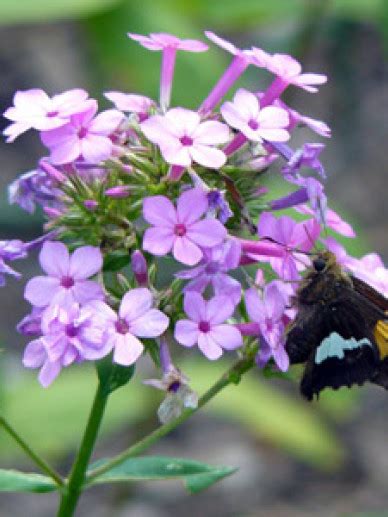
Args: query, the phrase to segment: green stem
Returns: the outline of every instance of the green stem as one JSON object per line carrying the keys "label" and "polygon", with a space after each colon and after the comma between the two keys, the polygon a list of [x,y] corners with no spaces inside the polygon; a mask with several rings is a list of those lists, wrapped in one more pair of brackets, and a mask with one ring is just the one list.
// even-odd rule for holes
{"label": "green stem", "polygon": [[35,464],[39,467],[41,471],[48,475],[60,488],[64,486],[64,482],[60,475],[53,469],[41,458],[32,450],[29,446],[18,434],[6,420],[4,417],[0,416],[0,424],[8,434],[12,437]]}
{"label": "green stem", "polygon": [[95,396],[83,438],[77,455],[72,468],[66,490],[63,493],[57,517],[71,517],[74,513],[78,500],[80,496],[85,479],[85,475],[90,458],[93,450],[108,398],[109,394],[99,383]]}
{"label": "green stem", "polygon": [[226,372],[225,372],[215,384],[209,388],[199,400],[197,408],[187,409],[177,418],[161,426],[151,433],[124,451],[102,466],[92,470],[85,481],[89,483],[96,478],[120,464],[129,458],[139,455],[160,439],[186,420],[203,406],[229,384],[239,382],[242,375],[254,365],[254,355],[250,355],[239,360]]}

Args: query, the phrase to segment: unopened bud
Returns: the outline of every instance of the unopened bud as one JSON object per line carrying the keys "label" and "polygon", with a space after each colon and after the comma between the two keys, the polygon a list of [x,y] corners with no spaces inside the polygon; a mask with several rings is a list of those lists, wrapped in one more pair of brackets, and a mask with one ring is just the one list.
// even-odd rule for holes
{"label": "unopened bud", "polygon": [[144,256],[140,250],[136,250],[132,253],[131,260],[131,266],[136,280],[139,286],[148,286],[148,278],[147,263]]}
{"label": "unopened bud", "polygon": [[130,192],[130,187],[127,185],[122,185],[118,186],[112,187],[104,191],[106,196],[114,198],[125,198],[129,196]]}

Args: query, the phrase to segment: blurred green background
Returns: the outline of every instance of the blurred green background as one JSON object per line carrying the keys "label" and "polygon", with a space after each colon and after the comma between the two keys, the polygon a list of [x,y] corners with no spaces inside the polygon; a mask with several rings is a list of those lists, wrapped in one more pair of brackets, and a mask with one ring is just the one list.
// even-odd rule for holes
{"label": "blurred green background", "polygon": [[[86,88],[106,107],[102,92],[112,89],[158,97],[160,54],[148,52],[126,38],[126,33],[170,32],[180,37],[204,39],[203,30],[211,30],[244,48],[254,45],[272,52],[290,53],[302,62],[305,70],[329,75],[329,82],[315,95],[289,88],[287,102],[306,115],[326,121],[334,130],[322,157],[329,176],[327,187],[330,203],[354,224],[360,236],[355,242],[345,242],[354,255],[377,249],[386,260],[388,255],[385,148],[387,132],[387,91],[388,3],[384,0],[184,0],[34,0],[0,0],[0,100],[2,112],[11,104],[14,90],[41,87],[51,94],[77,86]],[[158,517],[187,515],[208,517],[241,515],[275,517],[388,515],[387,393],[376,387],[324,393],[318,403],[308,404],[299,398],[297,383],[278,379],[266,379],[256,370],[237,387],[230,387],[204,411],[154,448],[154,452],[241,467],[238,473],[198,496],[187,496],[179,484],[155,484],[144,487],[126,485],[94,489],[86,494],[79,508],[79,516]],[[75,366],[65,373],[46,391],[37,384],[35,372],[25,372],[20,366],[24,340],[14,332],[15,325],[29,309],[23,300],[23,283],[10,280],[0,294],[0,340],[4,349],[0,366],[0,402],[2,410],[23,435],[30,436],[32,445],[56,463],[62,472],[68,467],[82,431],[93,395],[95,377],[92,368]],[[150,364],[144,360],[133,382],[112,396],[96,457],[116,453],[156,425],[155,411],[161,400],[159,393],[141,384],[141,379],[155,375]],[[0,238],[32,238],[41,232],[42,214],[38,211],[33,217],[6,203],[6,186],[19,174],[33,168],[43,151],[36,135],[26,134],[11,145],[0,143],[1,172],[0,183]],[[178,53],[172,104],[196,108],[230,61],[230,56],[212,44],[206,54]],[[0,516],[50,517],[55,513],[55,495],[0,495]],[[199,391],[206,389],[226,367],[225,363],[211,364],[186,352],[181,365]],[[0,430],[0,466],[31,468],[19,451]],[[251,69],[238,84],[257,90],[266,87],[267,74]],[[320,141],[319,137],[300,129],[292,142],[295,147],[306,141]],[[27,278],[37,272],[35,257],[19,266]]]}

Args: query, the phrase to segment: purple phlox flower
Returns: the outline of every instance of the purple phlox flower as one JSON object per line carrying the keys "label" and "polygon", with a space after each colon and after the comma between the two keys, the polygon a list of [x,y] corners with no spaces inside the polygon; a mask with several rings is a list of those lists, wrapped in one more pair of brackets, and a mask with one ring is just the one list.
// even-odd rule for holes
{"label": "purple phlox flower", "polygon": [[201,41],[188,39],[180,39],[173,35],[165,33],[151,33],[149,36],[127,33],[130,38],[138,42],[144,47],[152,51],[163,51],[160,79],[160,105],[164,111],[170,104],[171,93],[177,50],[183,50],[193,52],[202,52],[207,50],[208,46]]}
{"label": "purple phlox flower", "polygon": [[252,63],[251,51],[238,49],[235,45],[210,31],[205,31],[205,35],[216,44],[234,56],[232,61],[207,97],[202,103],[198,110],[200,114],[204,116],[208,115],[243,73],[248,66]]}
{"label": "purple phlox flower", "polygon": [[77,302],[67,305],[52,305],[43,312],[41,322],[41,329],[43,336],[30,342],[26,347],[23,358],[23,365],[29,368],[40,368],[39,381],[45,388],[57,377],[61,369],[75,362],[79,362],[85,359],[90,360],[100,359],[110,352],[104,339],[104,328],[101,321],[93,317],[93,311],[87,306],[81,308]]}
{"label": "purple phlox flower", "polygon": [[331,137],[331,129],[325,122],[308,117],[301,114],[287,105],[280,99],[276,99],[273,104],[286,110],[289,116],[289,122],[288,131],[291,131],[295,126],[302,125],[306,126],[314,132],[324,137],[329,138]]}
{"label": "purple phlox flower", "polygon": [[190,319],[179,320],[176,325],[175,330],[175,338],[182,346],[191,347],[197,344],[202,353],[210,360],[216,360],[221,356],[224,350],[234,350],[242,346],[243,342],[240,331],[235,326],[223,323],[234,314],[235,306],[229,297],[221,296],[216,296],[206,302],[198,292],[190,291],[185,294],[184,301],[184,310]]}
{"label": "purple phlox flower", "polygon": [[286,141],[291,137],[286,129],[289,124],[289,118],[286,110],[273,106],[268,106],[261,109],[259,101],[256,95],[244,89],[239,89],[236,93],[232,102],[226,102],[222,105],[220,110],[223,117],[228,124],[241,132],[249,140],[260,142],[264,140],[282,142]]}
{"label": "purple phlox flower", "polygon": [[189,379],[178,369],[171,365],[170,369],[164,374],[161,380],[157,379],[150,379],[143,381],[144,384],[149,385],[166,393],[166,395],[157,412],[159,420],[163,424],[175,419],[179,416],[185,408],[196,408],[198,405],[198,395],[189,386]]}
{"label": "purple phlox flower", "polygon": [[158,415],[159,419],[162,423],[166,423],[178,417],[185,408],[196,408],[198,405],[198,396],[189,386],[189,379],[178,369],[172,363],[167,341],[165,337],[161,336],[159,340],[159,346],[160,360],[163,373],[162,379],[150,379],[143,381],[144,384],[149,385],[166,393],[166,397],[158,408]]}
{"label": "purple phlox flower", "polygon": [[324,168],[318,157],[326,146],[320,143],[306,143],[301,149],[297,149],[293,154],[286,165],[282,169],[283,174],[287,176],[295,176],[303,166],[311,169],[316,170],[321,177],[326,178],[326,176]]}
{"label": "purple phlox flower", "polygon": [[309,260],[303,253],[311,250],[320,234],[320,226],[315,219],[311,219],[298,223],[286,215],[277,219],[273,214],[264,211],[261,215],[258,226],[258,233],[261,238],[268,238],[283,246],[283,255],[281,258],[275,257],[264,257],[260,260],[269,261],[273,269],[279,276],[282,280],[296,280],[300,278],[299,271],[304,269]]}
{"label": "purple phlox flower", "polygon": [[212,189],[207,192],[207,196],[209,208],[209,214],[211,214],[218,218],[222,224],[225,224],[229,218],[233,216],[233,213],[223,191],[216,189]]}
{"label": "purple phlox flower", "polygon": [[154,338],[159,336],[165,332],[169,324],[169,318],[161,311],[152,307],[153,299],[151,291],[146,288],[135,288],[125,294],[121,302],[119,309],[117,313],[105,303],[101,301],[92,302],[92,305],[98,318],[103,321],[105,326],[104,339],[110,352],[113,349],[113,361],[124,366],[128,366],[135,363],[143,352],[144,346],[138,338]]}
{"label": "purple phlox flower", "polygon": [[166,196],[154,196],[143,199],[143,215],[146,221],[154,226],[145,230],[143,241],[143,249],[157,256],[163,256],[171,251],[176,260],[190,266],[197,264],[203,256],[202,248],[208,248],[218,245],[225,239],[227,232],[225,228],[218,220],[212,218],[200,219],[208,211],[208,203],[206,195],[201,189],[191,189],[182,193],[177,200],[177,209]]}
{"label": "purple phlox flower", "polygon": [[146,287],[148,284],[148,271],[146,259],[140,250],[135,250],[131,256],[131,266],[134,276],[139,287]]}
{"label": "purple phlox flower", "polygon": [[88,93],[81,89],[75,89],[67,91],[61,94],[55,95],[51,98],[41,89],[32,89],[24,91],[16,91],[14,98],[14,106],[9,108],[4,112],[4,116],[13,122],[4,130],[3,134],[8,137],[6,142],[13,142],[19,135],[32,128],[42,131],[46,131],[63,126],[69,121],[71,115],[84,111],[89,106]]}
{"label": "purple phlox flower", "polygon": [[42,206],[49,204],[55,204],[59,202],[59,198],[61,194],[60,190],[56,187],[57,183],[41,169],[37,169],[26,173],[22,175],[11,183],[8,187],[8,199],[10,204],[17,204],[24,210],[30,213],[34,212],[36,203]]}
{"label": "purple phlox flower", "polygon": [[155,102],[151,99],[145,96],[134,94],[128,94],[116,91],[104,92],[104,96],[113,103],[118,110],[124,112],[128,112],[137,114],[140,122],[144,121],[149,115],[150,110],[156,106]]}
{"label": "purple phlox flower", "polygon": [[[351,225],[342,219],[339,214],[332,209],[328,208],[326,211],[326,216],[325,220],[326,222],[326,226],[330,228],[336,232],[346,237],[352,238],[356,236],[356,234]],[[314,210],[306,205],[302,205],[295,207],[295,210],[300,213],[308,215],[315,215]]]}
{"label": "purple phlox flower", "polygon": [[65,245],[60,242],[44,242],[39,259],[42,268],[48,275],[35,277],[28,282],[25,289],[25,299],[37,307],[44,307],[52,303],[60,304],[75,301],[83,304],[93,300],[104,298],[102,287],[96,282],[87,279],[101,270],[102,264],[102,256],[99,248],[90,246],[84,246],[77,249],[70,255]]}
{"label": "purple phlox flower", "polygon": [[102,112],[95,117],[98,107],[96,101],[92,101],[91,105],[89,109],[71,116],[69,123],[62,127],[41,133],[42,142],[50,149],[50,160],[54,165],[67,164],[81,158],[88,163],[96,164],[107,159],[112,155],[113,145],[112,141],[110,137],[117,129],[125,117],[124,114],[117,110],[107,110]]}
{"label": "purple phlox flower", "polygon": [[241,244],[235,239],[227,239],[225,242],[210,249],[203,249],[203,258],[198,266],[190,270],[184,270],[175,274],[178,278],[190,280],[184,289],[184,292],[193,291],[203,293],[207,286],[211,283],[215,295],[220,296],[229,296],[235,306],[238,304],[241,298],[241,286],[239,282],[227,274],[228,271],[235,269],[239,266],[241,254]]}
{"label": "purple phlox flower", "polygon": [[156,115],[149,118],[141,124],[141,128],[147,139],[159,146],[164,159],[168,163],[185,167],[189,167],[193,161],[205,167],[218,169],[226,163],[226,157],[222,150],[213,147],[216,145],[226,143],[229,138],[229,127],[219,121],[208,121],[202,122],[198,113],[182,108],[172,108],[164,116]]}
{"label": "purple phlox flower", "polygon": [[31,336],[35,335],[39,335],[42,333],[41,326],[41,321],[44,308],[37,307],[33,307],[31,313],[27,315],[17,324],[16,328],[19,333],[23,335]]}
{"label": "purple phlox flower", "polygon": [[284,347],[285,343],[283,316],[285,311],[284,294],[279,290],[279,286],[271,282],[265,286],[262,298],[259,294],[256,289],[252,288],[247,290],[245,294],[246,306],[248,314],[251,320],[259,325],[261,347],[256,360],[258,365],[262,368],[272,356],[276,364],[281,371],[287,371],[289,366],[289,359]]}
{"label": "purple phlox flower", "polygon": [[316,85],[324,84],[327,80],[326,75],[311,73],[306,73],[302,74],[302,69],[301,64],[290,55],[282,54],[270,54],[256,47],[252,47],[252,53],[254,61],[257,66],[265,68],[274,74],[276,78],[263,95],[263,104],[266,105],[270,104],[279,97],[286,88],[291,84],[313,93],[318,91]]}
{"label": "purple phlox flower", "polygon": [[4,286],[6,282],[5,277],[6,274],[11,275],[17,278],[21,278],[21,274],[16,271],[8,265],[5,261],[10,261],[18,259],[25,258],[27,254],[25,246],[25,243],[19,240],[5,240],[0,242],[0,287]]}

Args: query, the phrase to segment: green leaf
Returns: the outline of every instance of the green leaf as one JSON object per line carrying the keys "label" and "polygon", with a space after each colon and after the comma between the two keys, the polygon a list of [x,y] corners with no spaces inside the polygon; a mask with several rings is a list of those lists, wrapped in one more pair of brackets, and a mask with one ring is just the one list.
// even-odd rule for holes
{"label": "green leaf", "polygon": [[114,272],[120,270],[129,264],[130,260],[130,256],[128,252],[117,251],[119,252],[113,252],[106,256],[105,256],[104,260],[103,271],[107,272],[108,271]]}
{"label": "green leaf", "polygon": [[[157,456],[130,458],[92,481],[91,485],[104,483],[152,480],[182,479],[187,489],[190,493],[196,493],[210,486],[221,479],[234,473],[237,469],[232,467],[220,467],[212,466],[192,460]],[[105,462],[110,460],[105,460],[91,466],[91,470],[97,467],[101,467]]]}
{"label": "green leaf", "polygon": [[112,363],[112,358],[110,354],[108,357],[96,363],[97,372],[101,386],[105,394],[109,394],[128,383],[134,375],[135,369],[135,365],[128,366],[124,366]]}
{"label": "green leaf", "polygon": [[44,22],[56,20],[84,18],[93,14],[105,11],[120,3],[122,0],[20,0],[16,1],[12,0],[1,0],[0,5],[0,24],[4,25],[7,24],[35,22]]}
{"label": "green leaf", "polygon": [[34,473],[24,473],[19,471],[0,469],[0,492],[33,492],[40,493],[53,491],[57,489],[57,485],[48,477]]}
{"label": "green leaf", "polygon": [[[282,392],[268,379],[263,379],[258,370],[254,369],[251,373],[244,376],[238,386],[231,385],[224,390],[207,405],[203,410],[237,421],[259,438],[271,444],[284,450],[290,454],[323,470],[332,470],[340,467],[344,459],[343,447],[328,424],[319,412],[319,403],[306,403],[299,395],[297,385],[285,380],[282,384],[289,393]],[[193,380],[192,387],[202,393],[204,386],[209,386],[227,367],[227,363],[220,361],[210,364],[203,361],[195,363],[188,363],[182,366],[182,370]],[[201,386],[197,386],[198,378],[201,382]]]}

